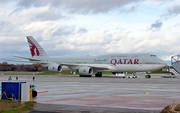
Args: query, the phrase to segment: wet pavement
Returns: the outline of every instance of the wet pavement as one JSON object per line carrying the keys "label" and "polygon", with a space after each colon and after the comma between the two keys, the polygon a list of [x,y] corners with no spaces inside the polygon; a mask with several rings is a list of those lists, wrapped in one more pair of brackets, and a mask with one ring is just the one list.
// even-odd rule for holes
{"label": "wet pavement", "polygon": [[[19,77],[19,81],[23,82],[32,83],[32,77],[34,76],[36,77],[35,81],[36,89],[39,93],[37,97],[32,100],[37,102],[34,108],[34,113],[37,111],[48,111],[59,112],[63,110],[66,111],[70,110],[71,112],[75,110],[76,111],[92,111],[87,113],[100,112],[119,112],[119,111],[128,113],[129,111],[136,112],[151,112],[153,113],[161,111],[164,107],[170,104],[176,103],[180,103],[180,77],[174,78],[161,78],[162,75],[152,75],[152,79],[147,79],[142,75],[136,75],[139,77],[135,79],[131,78],[117,78],[111,75],[106,75],[100,78],[96,77],[80,77],[77,75],[57,75],[59,76],[54,75],[50,76],[34,75],[21,75],[17,77]],[[7,81],[8,76],[2,75],[0,77],[0,81]],[[11,76],[15,79],[16,76]]]}

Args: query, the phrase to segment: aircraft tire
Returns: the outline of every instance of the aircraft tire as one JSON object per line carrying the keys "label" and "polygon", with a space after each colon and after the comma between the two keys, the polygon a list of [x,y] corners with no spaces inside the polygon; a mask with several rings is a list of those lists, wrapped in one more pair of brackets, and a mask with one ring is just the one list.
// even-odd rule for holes
{"label": "aircraft tire", "polygon": [[92,75],[78,75],[81,77],[92,77]]}
{"label": "aircraft tire", "polygon": [[92,77],[92,75],[88,75],[87,77]]}
{"label": "aircraft tire", "polygon": [[102,73],[100,72],[98,73],[97,74],[96,72],[95,77],[102,77]]}
{"label": "aircraft tire", "polygon": [[147,75],[146,78],[151,78],[151,75]]}
{"label": "aircraft tire", "polygon": [[102,77],[102,74],[95,74],[95,77]]}
{"label": "aircraft tire", "polygon": [[34,99],[37,95],[37,91],[33,90],[32,92],[32,96]]}

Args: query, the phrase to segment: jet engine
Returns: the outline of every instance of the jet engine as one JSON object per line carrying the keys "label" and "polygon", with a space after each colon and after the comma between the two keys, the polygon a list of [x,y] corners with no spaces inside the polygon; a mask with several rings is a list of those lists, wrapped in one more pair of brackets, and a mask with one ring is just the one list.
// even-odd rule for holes
{"label": "jet engine", "polygon": [[48,67],[49,72],[50,71],[61,72],[62,70],[62,66],[58,64],[54,63],[52,65],[51,63]]}
{"label": "jet engine", "polygon": [[80,67],[78,71],[80,75],[92,75],[93,73],[93,69],[90,67]]}

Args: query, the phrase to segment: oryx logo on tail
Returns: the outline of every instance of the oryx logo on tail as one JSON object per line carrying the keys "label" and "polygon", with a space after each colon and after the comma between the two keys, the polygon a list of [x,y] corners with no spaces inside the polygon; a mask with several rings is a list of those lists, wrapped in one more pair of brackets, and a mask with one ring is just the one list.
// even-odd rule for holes
{"label": "oryx logo on tail", "polygon": [[27,40],[29,45],[31,55],[33,56],[31,57],[36,56],[48,56],[48,55],[44,50],[35,39],[31,36],[27,36]]}
{"label": "oryx logo on tail", "polygon": [[29,44],[30,48],[30,51],[32,56],[39,56],[40,54],[39,50],[38,49],[34,43],[28,38],[27,37],[28,42],[30,45]]}

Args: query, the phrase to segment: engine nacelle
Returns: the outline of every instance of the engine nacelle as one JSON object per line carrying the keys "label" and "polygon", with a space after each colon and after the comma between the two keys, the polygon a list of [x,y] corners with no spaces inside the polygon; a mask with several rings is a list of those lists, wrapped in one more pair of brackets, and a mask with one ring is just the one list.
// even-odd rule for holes
{"label": "engine nacelle", "polygon": [[50,71],[61,72],[62,70],[62,66],[58,64],[54,63],[52,65],[51,63],[48,67],[49,72]]}
{"label": "engine nacelle", "polygon": [[92,75],[93,73],[93,69],[90,67],[80,67],[78,71],[80,75]]}

